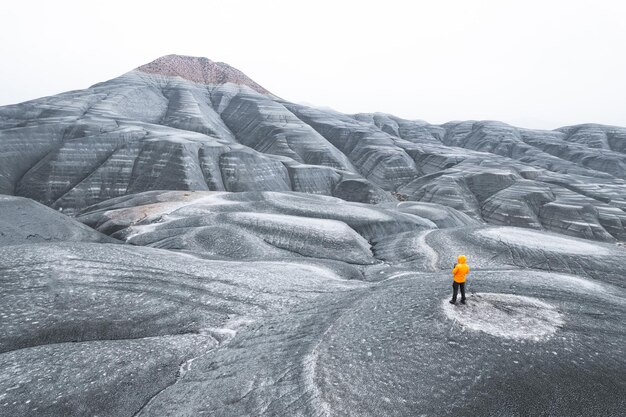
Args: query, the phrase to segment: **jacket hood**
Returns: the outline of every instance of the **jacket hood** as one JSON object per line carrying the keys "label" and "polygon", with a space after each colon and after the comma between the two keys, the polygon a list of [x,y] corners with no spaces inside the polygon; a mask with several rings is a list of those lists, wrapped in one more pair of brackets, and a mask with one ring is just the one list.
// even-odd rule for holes
{"label": "jacket hood", "polygon": [[465,255],[461,255],[459,256],[458,257],[458,263],[463,264],[465,263],[467,259]]}

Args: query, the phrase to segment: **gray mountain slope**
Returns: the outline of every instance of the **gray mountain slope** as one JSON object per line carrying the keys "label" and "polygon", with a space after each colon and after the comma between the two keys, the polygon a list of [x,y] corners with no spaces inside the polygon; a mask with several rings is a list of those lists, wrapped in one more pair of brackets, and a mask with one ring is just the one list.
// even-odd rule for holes
{"label": "gray mountain slope", "polygon": [[350,201],[373,203],[392,201],[391,192],[397,192],[409,200],[445,204],[487,223],[527,227],[604,241],[625,240],[626,208],[626,128],[587,124],[548,131],[520,129],[499,122],[481,121],[452,122],[439,126],[378,113],[351,115],[293,104],[275,96],[234,68],[204,59],[172,55],[164,57],[112,80],[81,90],[0,108],[0,192],[24,196],[70,213],[108,199],[149,190],[292,191],[334,196]]}

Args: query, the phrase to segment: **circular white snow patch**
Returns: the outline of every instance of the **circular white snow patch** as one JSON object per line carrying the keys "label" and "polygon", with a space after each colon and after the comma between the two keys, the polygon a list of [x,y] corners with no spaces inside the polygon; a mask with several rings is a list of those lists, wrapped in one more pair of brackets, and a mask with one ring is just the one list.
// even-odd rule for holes
{"label": "circular white snow patch", "polygon": [[581,239],[577,239],[560,236],[548,233],[512,227],[498,227],[477,231],[476,233],[484,237],[502,242],[508,244],[543,250],[551,252],[556,252],[585,255],[606,255],[610,253],[606,248],[591,242],[586,242]]}
{"label": "circular white snow patch", "polygon": [[469,297],[465,305],[460,304],[454,305],[450,304],[448,299],[443,300],[443,308],[446,315],[449,319],[457,321],[465,327],[477,331],[481,331],[499,337],[514,339],[530,339],[537,340],[552,335],[563,322],[562,316],[554,307],[535,298],[510,294],[490,293],[481,293]]}

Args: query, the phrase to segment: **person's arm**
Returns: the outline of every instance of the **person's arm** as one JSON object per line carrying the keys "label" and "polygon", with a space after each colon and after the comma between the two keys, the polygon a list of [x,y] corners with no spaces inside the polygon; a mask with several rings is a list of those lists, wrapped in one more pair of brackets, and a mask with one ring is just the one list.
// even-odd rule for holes
{"label": "person's arm", "polygon": [[452,273],[453,275],[457,273],[458,269],[458,264],[453,268]]}

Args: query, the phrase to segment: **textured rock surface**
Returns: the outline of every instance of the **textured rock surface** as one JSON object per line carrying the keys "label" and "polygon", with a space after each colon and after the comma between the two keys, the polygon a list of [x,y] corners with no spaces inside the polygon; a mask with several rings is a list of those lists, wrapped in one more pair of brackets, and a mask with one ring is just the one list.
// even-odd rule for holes
{"label": "textured rock surface", "polygon": [[[274,96],[234,68],[204,59],[170,55],[110,81],[82,90],[0,108],[0,193],[31,197],[0,197],[0,415],[15,416],[425,416],[619,416],[626,407],[626,329],[626,282],[623,277],[626,234],[626,129],[590,124],[549,131],[522,130],[496,122],[455,122],[437,126],[378,113],[350,115],[292,104]],[[469,258],[468,305],[450,305],[450,269],[461,252]]]}
{"label": "textured rock surface", "polygon": [[0,247],[0,292],[3,300],[0,349],[0,407],[3,415],[133,415],[155,395],[185,376],[194,359],[205,355],[229,341],[238,330],[267,315],[279,314],[327,292],[345,291],[360,284],[343,281],[332,269],[304,264],[256,262],[245,264],[202,260],[186,255],[148,248],[135,248],[121,245],[57,243]]}
{"label": "textured rock surface", "polygon": [[206,58],[174,55],[169,55],[159,58],[152,62],[139,67],[138,70],[143,72],[169,76],[177,76],[193,82],[207,84],[216,85],[230,83],[245,85],[262,94],[268,94],[269,92],[249,78],[239,70],[223,62],[215,62]]}
{"label": "textured rock surface", "polygon": [[17,245],[28,243],[76,241],[91,242],[115,243],[118,242],[66,216],[38,203],[26,198],[0,195],[0,246]]}
{"label": "textured rock surface", "polygon": [[114,79],[85,89],[0,108],[0,192],[31,198],[69,213],[108,199],[149,190],[288,191],[334,196],[350,201],[369,203],[392,202],[392,191],[409,200],[444,204],[459,210],[480,221],[548,230],[584,238],[608,241],[626,240],[626,128],[588,124],[547,131],[522,129],[491,121],[453,122],[438,126],[421,121],[411,121],[380,113],[351,115],[293,104],[273,95],[233,67],[203,58],[168,55]]}
{"label": "textured rock surface", "polygon": [[[360,270],[338,262],[307,258],[299,260],[235,262],[208,260],[166,250],[123,245],[60,243],[0,247],[0,291],[4,302],[0,325],[4,336],[0,345],[0,406],[6,416],[107,415],[115,416],[210,415],[239,416],[330,415],[379,416],[440,415],[445,416],[510,414],[522,409],[537,415],[548,409],[558,416],[619,415],[624,406],[625,334],[621,319],[626,312],[626,284],[615,272],[621,269],[624,248],[511,227],[470,226],[409,232],[387,236],[380,245],[395,244],[393,266],[373,265]],[[449,305],[449,266],[458,251],[467,253],[472,264],[467,308]],[[157,192],[117,202],[121,206],[152,201]],[[203,211],[202,204],[186,204],[178,210]],[[517,326],[503,326],[502,320],[512,320]],[[173,202],[177,192],[162,199]]]}
{"label": "textured rock surface", "polygon": [[431,205],[429,212],[422,217],[397,211],[393,209],[356,203],[349,203],[336,198],[292,193],[260,192],[233,193],[219,192],[173,192],[163,193],[150,192],[128,197],[114,199],[92,207],[77,218],[100,231],[132,244],[192,251],[205,256],[241,259],[258,258],[298,258],[302,257],[334,260],[357,264],[371,264],[376,262],[367,243],[376,237],[393,235],[401,231],[435,229],[436,225],[427,216],[445,219],[455,214],[462,219],[462,214],[440,206]]}

